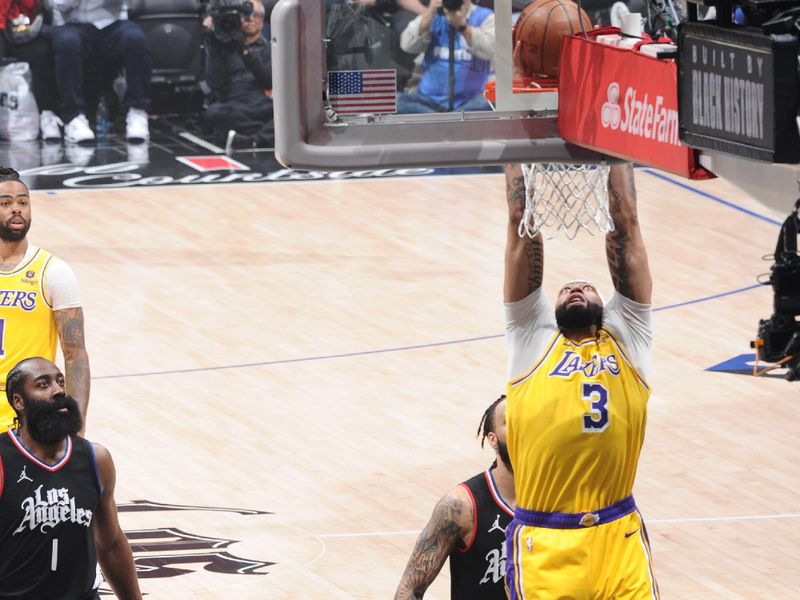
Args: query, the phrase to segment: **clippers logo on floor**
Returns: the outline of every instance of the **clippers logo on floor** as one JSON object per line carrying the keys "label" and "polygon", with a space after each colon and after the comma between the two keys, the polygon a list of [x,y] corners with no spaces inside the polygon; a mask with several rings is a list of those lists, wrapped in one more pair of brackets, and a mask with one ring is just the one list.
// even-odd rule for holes
{"label": "clippers logo on floor", "polygon": [[[200,569],[212,573],[246,575],[264,575],[268,573],[265,569],[276,563],[263,560],[244,558],[235,555],[226,550],[238,540],[186,532],[175,526],[143,529],[126,529],[125,533],[133,553],[137,574],[140,579],[157,578],[168,578],[184,575]],[[249,517],[274,514],[270,512],[250,509],[166,504],[144,500],[135,500],[129,503],[121,503],[116,506],[120,514],[145,512],[190,511],[218,512]],[[111,596],[110,590],[101,588],[100,596]]]}
{"label": "clippers logo on floor", "polygon": [[210,155],[208,156],[190,156],[174,157],[180,162],[200,172],[207,172],[223,170],[234,171],[248,171],[251,169],[246,165],[227,156],[217,155]]}

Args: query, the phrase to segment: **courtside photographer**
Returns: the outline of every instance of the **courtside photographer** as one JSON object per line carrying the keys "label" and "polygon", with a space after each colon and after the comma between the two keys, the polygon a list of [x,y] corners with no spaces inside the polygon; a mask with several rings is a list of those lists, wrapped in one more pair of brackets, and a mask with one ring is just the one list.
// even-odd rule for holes
{"label": "courtside photographer", "polygon": [[206,58],[205,78],[211,92],[211,98],[205,114],[207,124],[212,130],[218,143],[224,144],[229,155],[233,150],[259,147],[274,147],[273,109],[271,95],[272,82],[271,71],[271,53],[269,44],[262,35],[266,15],[265,6],[260,0],[233,2],[229,0],[221,0],[212,3],[209,13],[203,23],[207,30],[205,38]]}
{"label": "courtside photographer", "polygon": [[492,110],[483,94],[485,85],[493,71],[495,18],[493,11],[487,8],[475,5],[469,0],[431,0],[426,11],[411,21],[401,35],[401,48],[410,55],[424,53],[422,60],[422,75],[416,92],[398,93],[398,113],[429,113],[434,112]]}

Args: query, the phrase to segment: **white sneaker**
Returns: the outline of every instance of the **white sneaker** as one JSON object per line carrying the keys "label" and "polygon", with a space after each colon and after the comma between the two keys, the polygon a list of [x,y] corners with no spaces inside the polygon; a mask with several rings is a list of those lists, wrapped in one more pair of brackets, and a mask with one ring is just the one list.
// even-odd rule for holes
{"label": "white sneaker", "polygon": [[82,146],[75,144],[66,143],[64,147],[66,158],[72,165],[82,167],[87,166],[93,158],[95,151],[95,146]]}
{"label": "white sneaker", "polygon": [[128,162],[145,165],[149,163],[149,145],[142,143],[128,143],[126,146]]}
{"label": "white sneaker", "polygon": [[61,139],[61,131],[60,127],[63,126],[63,122],[52,111],[46,110],[41,112],[40,119],[40,125],[41,139],[44,141],[56,141]]}
{"label": "white sneaker", "polygon": [[64,128],[64,137],[66,142],[71,143],[78,143],[94,141],[96,136],[90,127],[87,119],[84,114],[80,114],[73,118]]}
{"label": "white sneaker", "polygon": [[149,126],[147,113],[143,110],[130,108],[127,114],[126,123],[126,139],[133,141],[149,141]]}
{"label": "white sneaker", "polygon": [[61,163],[63,159],[64,150],[61,144],[43,144],[41,147],[41,162],[42,166],[46,166],[55,165]]}

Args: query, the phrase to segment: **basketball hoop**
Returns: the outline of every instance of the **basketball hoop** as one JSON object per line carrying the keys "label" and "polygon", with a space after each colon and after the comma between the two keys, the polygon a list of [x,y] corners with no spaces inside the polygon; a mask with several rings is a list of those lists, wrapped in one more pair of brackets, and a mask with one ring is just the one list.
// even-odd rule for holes
{"label": "basketball hoop", "polygon": [[526,235],[532,238],[540,232],[550,240],[562,231],[569,240],[574,239],[580,230],[584,229],[592,234],[596,232],[604,235],[613,230],[614,226],[608,208],[608,180],[610,168],[606,163],[594,164],[534,163],[522,165],[526,194],[526,205],[518,232],[520,236]]}
{"label": "basketball hoop", "polygon": [[[568,239],[574,239],[581,229],[604,235],[613,229],[613,222],[608,209],[608,179],[611,168],[606,163],[594,164],[539,163],[521,164],[526,188],[526,204],[518,235],[533,237],[541,231],[550,240],[562,231]],[[532,77],[514,77],[513,90],[515,94],[553,92],[558,90],[558,81],[554,78]],[[486,85],[485,96],[494,109],[496,94],[496,84],[493,80]]]}

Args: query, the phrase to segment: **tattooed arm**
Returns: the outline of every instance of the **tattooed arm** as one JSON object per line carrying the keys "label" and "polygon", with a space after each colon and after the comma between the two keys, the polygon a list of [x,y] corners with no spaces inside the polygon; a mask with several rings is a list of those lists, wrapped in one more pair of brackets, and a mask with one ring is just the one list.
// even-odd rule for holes
{"label": "tattooed arm", "polygon": [[521,167],[517,164],[505,165],[506,185],[506,196],[509,213],[505,261],[504,301],[508,303],[523,299],[541,286],[543,277],[543,246],[542,237],[539,233],[532,239],[526,235],[521,238],[518,234],[518,228],[524,213],[526,193]]}
{"label": "tattooed arm", "polygon": [[84,424],[81,435],[85,429],[90,389],[90,371],[88,355],[85,347],[83,314],[81,306],[54,311],[54,315],[65,363],[66,392],[78,402],[84,420]]}
{"label": "tattooed arm", "polygon": [[459,485],[442,498],[437,504],[429,521],[418,538],[395,594],[395,600],[417,600],[423,598],[424,593],[437,576],[450,553],[457,547],[463,548],[471,542],[473,534],[473,504],[464,487]]}
{"label": "tattooed arm", "polygon": [[119,600],[141,600],[142,596],[139,586],[132,552],[128,541],[119,524],[116,504],[114,497],[116,478],[115,467],[109,451],[99,444],[93,444],[96,465],[102,488],[102,494],[92,519],[91,526],[97,550],[97,558],[106,580]]}
{"label": "tattooed arm", "polygon": [[609,179],[609,209],[616,228],[606,236],[606,251],[609,268],[615,289],[622,295],[636,302],[650,305],[652,293],[652,280],[647,255],[638,220],[633,168],[630,162],[612,165]]}

